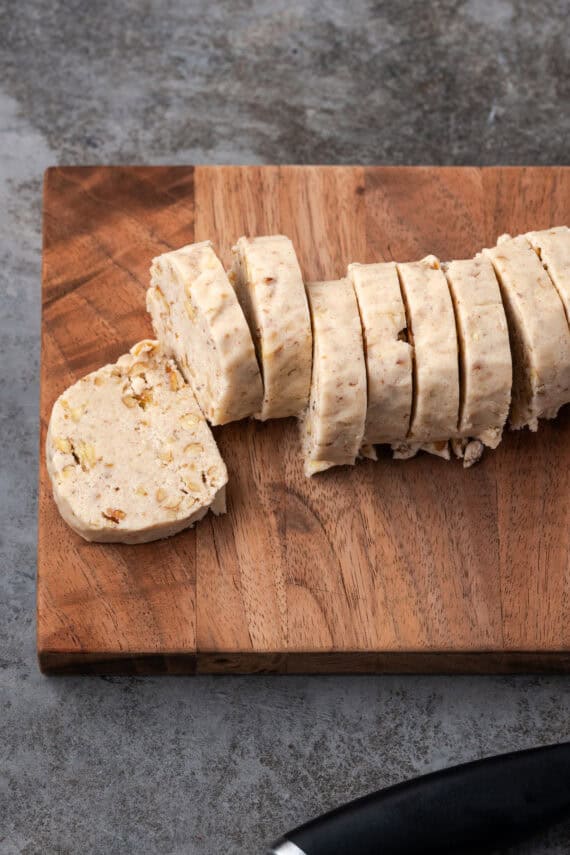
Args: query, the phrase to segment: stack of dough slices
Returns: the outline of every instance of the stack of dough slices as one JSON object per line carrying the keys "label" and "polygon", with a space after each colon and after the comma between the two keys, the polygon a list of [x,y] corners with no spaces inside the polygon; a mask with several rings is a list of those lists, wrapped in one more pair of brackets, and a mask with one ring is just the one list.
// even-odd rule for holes
{"label": "stack of dough slices", "polygon": [[227,274],[210,241],[186,246],[153,259],[147,304],[157,340],[138,342],[127,355],[80,380],[59,398],[53,408],[47,438],[47,465],[58,507],[65,520],[87,540],[141,542],[170,535],[193,524],[208,511],[224,512],[227,472],[208,427],[249,417],[261,419],[298,417],[305,475],[311,476],[331,467],[355,463],[359,456],[376,457],[375,445],[388,445],[396,458],[410,458],[422,450],[449,459],[451,449],[467,467],[479,459],[484,447],[497,448],[507,419],[511,428],[536,430],[540,418],[553,418],[570,399],[570,230],[564,226],[512,237],[505,235],[473,258],[442,263],[433,254],[415,262],[351,263],[344,278],[305,284],[292,242],[283,235],[239,238],[233,248],[233,265]]}

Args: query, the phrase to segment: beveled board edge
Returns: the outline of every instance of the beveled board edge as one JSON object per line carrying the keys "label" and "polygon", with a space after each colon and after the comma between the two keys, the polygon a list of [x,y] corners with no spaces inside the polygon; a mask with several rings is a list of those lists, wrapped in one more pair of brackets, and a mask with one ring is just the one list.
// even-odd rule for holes
{"label": "beveled board edge", "polygon": [[62,675],[83,674],[119,676],[164,675],[183,676],[232,674],[237,675],[272,674],[276,675],[319,674],[420,675],[482,675],[565,674],[570,672],[570,653],[502,652],[476,652],[430,653],[412,651],[395,653],[356,652],[308,653],[242,653],[199,652],[196,656],[173,653],[158,655],[123,656],[43,651],[39,656],[40,670],[47,675]]}

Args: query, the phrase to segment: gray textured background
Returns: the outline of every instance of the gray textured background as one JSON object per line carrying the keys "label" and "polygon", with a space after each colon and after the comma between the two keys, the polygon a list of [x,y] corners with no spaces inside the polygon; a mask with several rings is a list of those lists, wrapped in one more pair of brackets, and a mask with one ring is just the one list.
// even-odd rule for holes
{"label": "gray textured background", "polygon": [[[0,426],[0,584],[1,588],[0,853],[58,853],[231,853],[261,853],[265,841],[321,810],[380,785],[488,753],[570,738],[570,680],[563,678],[357,678],[45,679],[37,671],[34,651],[41,181],[44,167],[58,163],[327,162],[404,163],[565,163],[570,135],[568,9],[566,2],[352,2],[208,2],[23,2],[0,0]],[[556,855],[570,852],[569,825],[517,852]]]}

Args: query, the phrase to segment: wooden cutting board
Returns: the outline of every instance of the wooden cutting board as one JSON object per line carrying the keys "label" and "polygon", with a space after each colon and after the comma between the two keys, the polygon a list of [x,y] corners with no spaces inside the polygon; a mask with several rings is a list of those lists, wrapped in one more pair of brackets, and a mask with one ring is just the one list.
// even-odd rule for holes
{"label": "wooden cutting board", "polygon": [[445,259],[470,256],[507,230],[514,233],[570,222],[570,168],[451,168],[269,167],[110,167],[49,169],[45,178],[38,574],[38,653],[45,672],[93,671],[137,673],[278,672],[488,672],[570,670],[570,406],[537,433],[508,434],[499,449],[471,470],[425,455],[404,463],[383,458],[304,479],[294,420],[267,423],[243,422],[214,430],[229,471],[228,514],[217,519],[210,515],[193,530],[168,540],[141,546],[87,544],[67,528],[55,509],[45,468],[44,441],[51,405],[68,384],[126,351],[134,341],[152,334],[144,304],[151,257],[186,243],[211,238],[227,264],[237,236],[282,232],[293,238],[306,279],[338,278],[350,261],[413,260],[431,252]]}

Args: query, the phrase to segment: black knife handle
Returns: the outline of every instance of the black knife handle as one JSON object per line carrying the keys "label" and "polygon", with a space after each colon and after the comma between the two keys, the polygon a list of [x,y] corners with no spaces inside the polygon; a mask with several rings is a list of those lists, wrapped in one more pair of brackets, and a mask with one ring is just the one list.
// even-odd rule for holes
{"label": "black knife handle", "polygon": [[446,769],[414,779],[360,798],[311,821],[288,834],[274,845],[270,851],[279,855],[434,855],[465,855],[516,842],[570,815],[570,742],[530,750],[501,755]]}

